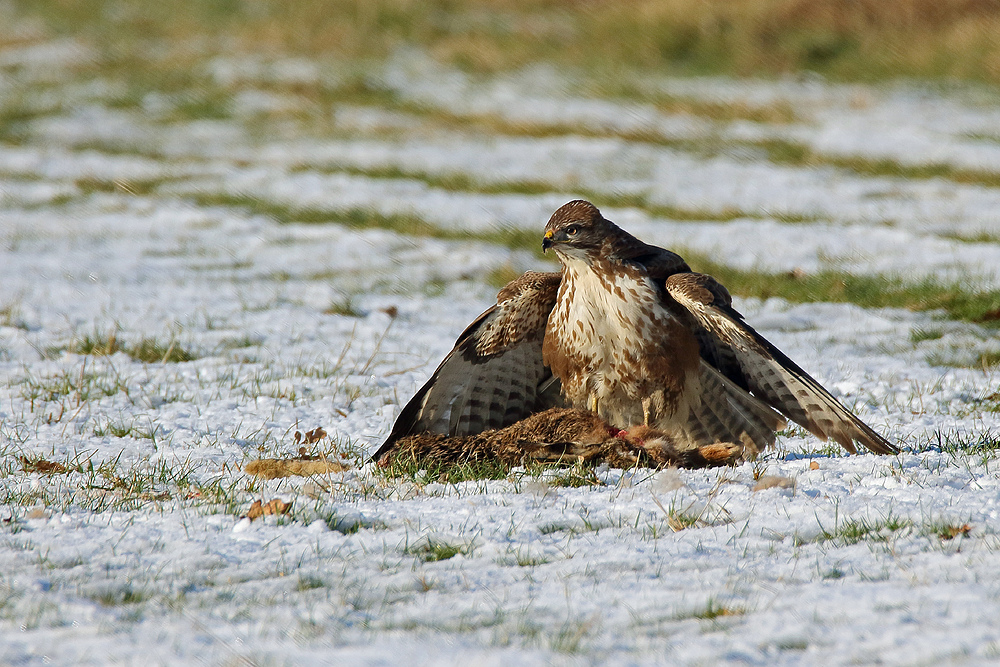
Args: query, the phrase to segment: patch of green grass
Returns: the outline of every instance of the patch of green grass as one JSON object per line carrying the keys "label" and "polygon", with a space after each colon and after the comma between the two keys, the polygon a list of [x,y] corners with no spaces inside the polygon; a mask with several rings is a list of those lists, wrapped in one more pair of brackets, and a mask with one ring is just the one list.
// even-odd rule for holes
{"label": "patch of green grass", "polygon": [[100,356],[109,356],[117,352],[122,350],[115,331],[105,333],[96,331],[92,334],[85,334],[83,337],[71,342],[67,349],[70,351],[78,354]]}
{"label": "patch of green grass", "polygon": [[10,101],[13,96],[10,90],[4,93],[9,99],[0,109],[0,138],[6,143],[17,145],[23,142],[29,134],[30,122],[42,114],[37,110],[32,109],[24,99]]}
{"label": "patch of green grass", "polygon": [[957,522],[944,519],[933,519],[925,522],[921,529],[922,534],[939,538],[940,540],[945,541],[968,535],[972,530],[972,526],[967,522]]}
{"label": "patch of green grass", "polygon": [[472,550],[471,544],[454,544],[429,537],[412,544],[407,544],[403,550],[404,554],[415,556],[425,562],[436,562],[450,559],[459,554],[468,555]]}
{"label": "patch of green grass", "polygon": [[[345,535],[353,535],[363,529],[380,530],[387,528],[385,524],[379,521],[373,521],[358,515],[341,515],[336,509],[332,510],[325,507],[316,507],[311,514],[305,513],[298,515],[297,510],[293,510],[296,519],[306,523],[310,523],[318,518],[324,521],[329,529]],[[334,450],[325,455],[332,461],[343,460]],[[361,459],[356,459],[352,463],[359,468],[363,463]]]}
{"label": "patch of green grass", "polygon": [[507,479],[512,469],[508,464],[492,459],[454,463],[447,463],[431,458],[416,458],[403,454],[392,458],[387,466],[375,468],[378,474],[394,480],[400,479],[422,485],[432,483],[457,484],[470,481]]}
{"label": "patch of green grass", "polygon": [[121,466],[121,453],[118,458],[100,463],[96,466],[89,462],[84,471],[85,479],[81,487],[87,492],[87,507],[93,511],[103,511],[110,509],[133,511],[151,502],[162,502],[178,497],[185,498],[195,486],[193,475],[197,466],[189,462],[175,462],[159,459],[151,462],[147,460],[137,460]]}
{"label": "patch of green grass", "polygon": [[585,650],[586,639],[596,632],[599,615],[589,618],[568,619],[549,638],[548,644],[550,649],[558,653],[569,655],[583,654]]}
{"label": "patch of green grass", "polygon": [[[336,172],[376,179],[395,179],[418,180],[434,188],[459,192],[475,192],[485,194],[511,194],[537,195],[551,192],[555,189],[553,185],[545,181],[523,180],[511,180],[483,181],[461,172],[452,172],[436,173],[414,169],[408,169],[398,166],[368,167],[363,168],[349,165],[336,167]],[[456,123],[461,122],[462,117],[457,117]]]}
{"label": "patch of green grass", "polygon": [[563,468],[551,466],[539,466],[536,473],[547,469],[544,479],[546,483],[554,487],[575,488],[604,485],[597,477],[594,469],[579,461],[570,466]]}
{"label": "patch of green grass", "polygon": [[977,358],[975,367],[986,369],[992,368],[1000,365],[1000,351],[992,350],[994,351],[987,351],[980,354]]}
{"label": "patch of green grass", "polygon": [[[78,453],[59,461],[50,461],[38,456],[20,457],[19,466],[23,471],[42,475],[40,484],[27,489],[19,485],[0,485],[0,503],[17,507],[31,507],[41,504],[47,508],[66,510],[71,507],[93,512],[116,511],[134,511],[149,504],[169,501],[198,499],[197,503],[202,504],[196,481],[197,465],[187,461],[141,458],[124,462],[124,450],[115,458],[95,463],[91,452],[89,459]],[[11,474],[10,464],[5,460],[3,474]],[[63,481],[50,481],[57,474]]]}
{"label": "patch of green grass", "polygon": [[577,488],[602,484],[591,467],[579,462],[568,466],[530,462],[526,464],[523,470],[514,471],[509,463],[494,459],[446,463],[432,457],[416,458],[402,452],[389,461],[387,466],[377,468],[378,474],[394,480],[402,479],[420,485],[432,483],[455,484],[472,481],[513,479],[517,480],[530,479],[542,480],[547,487]]}
{"label": "patch of green grass", "polygon": [[229,118],[230,114],[231,97],[223,92],[209,88],[187,89],[184,95],[180,96],[178,103],[172,106],[172,115],[174,119],[203,120],[217,120]]}
{"label": "patch of green grass", "polygon": [[959,241],[969,243],[976,243],[995,244],[1000,243],[1000,235],[996,232],[985,230],[977,231],[941,231],[938,235],[943,238],[948,238]]}
{"label": "patch of green grass", "polygon": [[327,520],[327,524],[330,529],[345,535],[355,534],[365,527],[371,527],[359,520],[343,519],[334,515]]}
{"label": "patch of green grass", "polygon": [[27,375],[16,382],[21,385],[21,397],[29,401],[29,408],[33,413],[38,406],[54,402],[61,403],[64,410],[67,403],[75,408],[93,399],[113,396],[121,392],[129,393],[127,383],[118,375],[111,377],[87,371],[86,364],[82,364],[78,372],[63,370],[51,376],[42,377]]}
{"label": "patch of green grass", "polygon": [[581,526],[575,524],[561,523],[550,523],[539,525],[538,529],[541,535],[549,535],[561,532],[564,532],[569,535],[574,535],[585,532],[591,529],[599,529],[603,527],[598,524],[586,524]]}
{"label": "patch of green grass", "polygon": [[914,524],[911,520],[890,514],[886,518],[880,519],[869,519],[865,518],[837,521],[832,529],[821,528],[820,541],[830,541],[840,546],[853,545],[862,541],[887,542],[893,534],[912,528]]}
{"label": "patch of green grass", "polygon": [[[991,412],[1000,412],[1000,391],[989,394],[975,401],[982,409]],[[1000,440],[996,440],[996,446],[1000,449]],[[938,436],[940,439],[941,433],[939,430]]]}
{"label": "patch of green grass", "polygon": [[685,529],[701,527],[709,525],[704,519],[701,512],[693,512],[681,509],[671,506],[667,512],[667,524],[675,533]]}
{"label": "patch of green grass", "polygon": [[915,344],[925,341],[942,339],[945,334],[944,330],[918,327],[911,330],[910,335],[910,341]]}
{"label": "patch of green grass", "polygon": [[[665,517],[667,526],[675,533],[690,528],[697,528],[728,523],[732,520],[730,513],[723,507],[714,507],[709,503],[704,504],[700,509],[696,509],[694,502],[682,508],[672,501],[669,507],[665,506],[654,494],[651,498]],[[718,482],[710,494],[711,499],[718,491],[720,482]],[[654,534],[658,529],[654,526],[649,526]]]}
{"label": "patch of green grass", "polygon": [[352,306],[352,300],[348,297],[340,301],[334,302],[323,311],[324,314],[329,315],[340,315],[350,317],[358,317],[362,314]]}
{"label": "patch of green grass", "polygon": [[707,99],[685,97],[656,90],[640,79],[629,77],[620,77],[616,79],[601,79],[598,83],[592,80],[588,88],[593,94],[618,98],[624,101],[642,100],[651,103],[664,113],[675,114],[685,114],[722,122],[743,121],[766,124],[789,124],[801,120],[800,115],[793,104],[785,100],[756,101],[752,103],[745,101],[719,101]]}
{"label": "patch of green grass", "polygon": [[740,606],[719,604],[714,598],[710,598],[704,607],[693,611],[690,617],[706,620],[714,620],[720,617],[729,616],[740,616],[746,614],[746,609]]}
{"label": "patch of green grass", "polygon": [[94,595],[93,599],[103,606],[108,607],[136,604],[150,599],[151,594],[141,589],[134,588],[130,583],[125,585],[116,587],[110,587]]}
{"label": "patch of green grass", "polygon": [[933,366],[940,366],[981,370],[985,372],[989,372],[1000,364],[1000,351],[993,349],[978,351],[968,344],[954,343],[946,349],[938,349],[926,355],[926,362]]}
{"label": "patch of green grass", "polygon": [[518,566],[523,567],[534,567],[549,563],[549,559],[542,556],[535,556],[525,551],[525,552],[518,550],[515,554],[515,561]]}
{"label": "patch of green grass", "polygon": [[172,363],[192,361],[197,357],[179,345],[173,339],[165,344],[155,339],[143,337],[138,342],[126,346],[124,350],[133,359],[147,363]]}
{"label": "patch of green grass", "polygon": [[118,179],[109,180],[89,176],[76,179],[74,183],[83,195],[94,193],[124,193],[132,195],[146,195],[151,193],[162,183],[163,179],[146,180]]}
{"label": "patch of green grass", "polygon": [[326,587],[326,582],[318,576],[310,575],[304,575],[300,574],[297,581],[296,590],[302,592]]}
{"label": "patch of green grass", "polygon": [[244,512],[247,498],[260,491],[260,482],[255,477],[220,475],[205,481],[193,480],[185,496],[192,499],[192,503],[208,508],[212,512],[234,516],[241,516]]}
{"label": "patch of green grass", "polygon": [[109,356],[119,352],[123,352],[135,360],[147,363],[173,363],[190,361],[196,359],[195,355],[181,347],[172,337],[168,343],[163,343],[153,338],[143,337],[134,343],[127,344],[119,339],[117,331],[105,332],[96,331],[91,334],[86,334],[82,337],[71,342],[65,349],[78,354],[98,356]]}
{"label": "patch of green grass", "polygon": [[[947,431],[937,430],[917,446],[918,451],[926,449],[935,449],[955,457],[963,457],[976,456],[984,463],[1000,457],[1000,434],[991,430],[978,430],[972,431]],[[980,409],[987,412],[1000,412],[1000,393],[994,393],[976,402]]]}
{"label": "patch of green grass", "polygon": [[231,337],[223,339],[218,346],[223,350],[233,350],[259,346],[263,344],[263,339],[258,336],[254,336],[247,334]]}
{"label": "patch of green grass", "polygon": [[102,437],[109,435],[120,438],[129,437],[156,441],[159,428],[147,419],[145,425],[141,425],[138,417],[128,420],[123,417],[116,421],[109,418],[102,420],[98,418],[95,424],[93,432],[95,436]]}
{"label": "patch of green grass", "polygon": [[132,431],[132,425],[121,422],[115,422],[108,420],[102,424],[100,423],[95,425],[93,432],[95,436],[100,437],[107,435],[111,435],[115,437],[126,437],[130,435]]}
{"label": "patch of green grass", "polygon": [[29,330],[29,327],[23,318],[21,312],[21,308],[18,303],[12,302],[0,307],[0,327],[10,327],[19,329],[25,331]]}

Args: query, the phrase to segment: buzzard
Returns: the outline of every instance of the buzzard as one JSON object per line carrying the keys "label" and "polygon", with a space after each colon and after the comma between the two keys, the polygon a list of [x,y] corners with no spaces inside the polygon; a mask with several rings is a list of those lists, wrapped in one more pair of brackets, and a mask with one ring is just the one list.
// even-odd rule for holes
{"label": "buzzard", "polygon": [[464,331],[451,352],[401,412],[375,460],[392,450],[400,439],[422,433],[461,437],[504,428],[556,406],[590,411],[621,430],[641,424],[666,436],[676,450],[695,449],[718,443],[733,443],[749,456],[771,445],[788,418],[823,440],[832,439],[854,454],[858,443],[876,454],[896,453],[896,448],[843,406],[813,378],[748,325],[733,307],[729,292],[711,276],[693,272],[679,255],[636,239],[603,216],[593,204],[578,199],[559,208],[546,224],[542,247],[553,250],[563,266],[560,273],[526,273],[500,290],[496,303]]}

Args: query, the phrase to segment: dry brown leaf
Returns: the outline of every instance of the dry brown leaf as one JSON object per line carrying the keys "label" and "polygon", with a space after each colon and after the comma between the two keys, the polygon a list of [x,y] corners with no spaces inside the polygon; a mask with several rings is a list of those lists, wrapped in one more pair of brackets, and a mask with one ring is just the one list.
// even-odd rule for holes
{"label": "dry brown leaf", "polygon": [[293,437],[295,443],[297,444],[302,443],[307,445],[316,443],[327,436],[327,432],[321,427],[316,427],[315,429],[308,431],[303,435],[300,431],[296,431]]}
{"label": "dry brown leaf", "polygon": [[262,459],[251,461],[244,468],[244,472],[265,479],[273,479],[291,476],[309,476],[346,471],[348,467],[338,462],[331,461],[296,458],[298,459]]}
{"label": "dry brown leaf", "polygon": [[53,462],[40,458],[35,460],[31,460],[24,456],[20,456],[20,462],[25,472],[29,473],[54,474],[60,474],[68,472],[68,469],[63,465],[57,462]]}
{"label": "dry brown leaf", "polygon": [[942,540],[949,540],[961,535],[967,535],[972,529],[971,525],[966,523],[959,526],[950,525],[945,527],[940,534]]}
{"label": "dry brown leaf", "polygon": [[809,466],[810,470],[816,470],[820,469],[820,464],[816,461],[811,461]]}
{"label": "dry brown leaf", "polygon": [[292,504],[283,501],[279,499],[274,499],[263,505],[259,499],[253,503],[245,516],[252,521],[262,516],[269,515],[286,514],[291,508]]}
{"label": "dry brown leaf", "polygon": [[759,478],[753,489],[754,492],[772,488],[794,489],[795,485],[795,480],[791,478],[777,475],[764,475]]}

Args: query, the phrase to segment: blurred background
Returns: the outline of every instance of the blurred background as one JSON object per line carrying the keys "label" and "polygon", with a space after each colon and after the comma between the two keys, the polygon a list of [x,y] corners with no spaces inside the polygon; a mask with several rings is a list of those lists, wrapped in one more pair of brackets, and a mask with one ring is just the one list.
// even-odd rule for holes
{"label": "blurred background", "polygon": [[[944,307],[976,321],[1000,307],[992,255],[997,250],[1000,173],[1000,0],[640,0],[632,3],[603,0],[0,0],[0,139],[6,147],[58,148],[74,167],[57,167],[33,153],[0,164],[3,173],[22,182],[2,186],[0,205],[116,205],[127,199],[223,208],[283,223],[336,223],[356,230],[379,228],[403,235],[486,242],[513,254],[486,269],[464,270],[442,280],[485,275],[494,287],[540,259],[536,234],[551,211],[572,197],[588,197],[646,239],[683,251],[695,267],[717,274],[739,295],[926,309]],[[949,289],[959,279],[975,299]]]}
{"label": "blurred background", "polygon": [[470,72],[495,73],[542,62],[582,71],[613,91],[615,76],[622,71],[769,76],[810,71],[841,80],[874,80],[899,77],[956,78],[995,82],[1000,75],[1000,4],[995,0],[642,0],[627,2],[608,0],[303,0],[296,2],[260,0],[18,0],[6,3],[6,14],[29,20],[2,38],[8,43],[48,36],[71,36],[85,41],[97,57],[89,66],[107,71],[117,68],[137,86],[174,87],[197,81],[196,65],[210,57],[271,54],[360,64],[385,58],[403,46],[419,46],[435,59]]}

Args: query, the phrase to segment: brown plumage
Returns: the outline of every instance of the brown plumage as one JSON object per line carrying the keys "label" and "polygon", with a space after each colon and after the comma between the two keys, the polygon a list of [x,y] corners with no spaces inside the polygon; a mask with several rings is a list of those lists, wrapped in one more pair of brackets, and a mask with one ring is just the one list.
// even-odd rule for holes
{"label": "brown plumage", "polygon": [[603,217],[594,205],[578,199],[556,210],[546,226],[542,248],[554,250],[563,266],[560,274],[527,273],[500,291],[497,304],[470,325],[428,382],[404,408],[376,458],[391,450],[401,437],[422,433],[464,437],[508,426],[552,406],[563,406],[594,411],[601,419],[620,428],[643,424],[664,433],[675,450],[693,450],[720,442],[736,444],[749,456],[772,444],[787,417],[824,440],[832,438],[853,453],[858,443],[876,453],[893,453],[897,449],[851,413],[810,376],[750,327],[733,307],[727,290],[710,276],[694,273],[676,253],[643,243]]}

